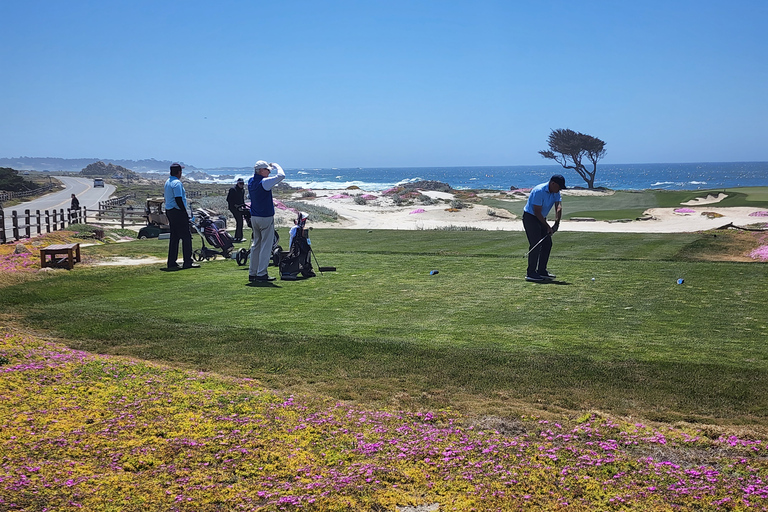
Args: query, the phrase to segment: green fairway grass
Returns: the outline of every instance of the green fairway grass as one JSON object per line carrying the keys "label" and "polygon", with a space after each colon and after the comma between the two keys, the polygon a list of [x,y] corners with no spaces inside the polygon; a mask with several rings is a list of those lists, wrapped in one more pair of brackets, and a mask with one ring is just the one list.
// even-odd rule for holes
{"label": "green fairway grass", "polygon": [[[74,270],[2,289],[0,307],[13,322],[49,332],[78,349],[166,362],[190,368],[258,379],[273,388],[317,392],[370,405],[405,408],[452,407],[474,414],[527,406],[569,410],[601,410],[659,420],[768,425],[768,321],[765,316],[767,266],[763,263],[693,261],[691,252],[710,247],[711,234],[632,234],[556,233],[550,269],[559,275],[553,284],[524,282],[527,244],[523,233],[475,231],[380,231],[317,229],[310,236],[320,265],[339,268],[309,280],[248,285],[248,270],[231,260],[204,261],[200,270],[164,272],[161,265],[114,267],[76,266]],[[87,256],[166,256],[166,241],[151,240],[83,248]]]}
{"label": "green fairway grass", "polygon": [[[699,198],[705,198],[709,195],[725,194],[727,197],[716,203],[711,203],[710,206],[718,208],[729,207],[768,207],[768,187],[745,187],[736,189],[727,189],[688,191],[647,190],[637,191],[616,191],[612,194],[604,196],[570,196],[566,195],[563,199],[563,218],[582,217],[589,217],[598,220],[604,220],[635,219],[643,215],[645,211],[651,208],[682,208],[684,203]],[[496,201],[496,207],[503,207],[498,204],[508,202],[508,206],[517,204],[504,201]],[[520,202],[517,214],[521,214],[524,203]],[[514,206],[508,209],[514,213]]]}

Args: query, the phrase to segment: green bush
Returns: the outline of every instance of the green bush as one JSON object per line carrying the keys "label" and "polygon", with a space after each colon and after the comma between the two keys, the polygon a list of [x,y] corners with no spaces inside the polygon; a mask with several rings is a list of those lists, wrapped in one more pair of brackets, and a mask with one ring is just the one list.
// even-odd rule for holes
{"label": "green bush", "polygon": [[285,201],[284,204],[289,208],[291,208],[308,213],[311,220],[325,222],[333,222],[338,220],[338,212],[329,208],[300,201]]}
{"label": "green bush", "polygon": [[40,188],[37,184],[24,178],[18,174],[18,171],[10,168],[0,168],[0,190],[12,192],[20,192]]}

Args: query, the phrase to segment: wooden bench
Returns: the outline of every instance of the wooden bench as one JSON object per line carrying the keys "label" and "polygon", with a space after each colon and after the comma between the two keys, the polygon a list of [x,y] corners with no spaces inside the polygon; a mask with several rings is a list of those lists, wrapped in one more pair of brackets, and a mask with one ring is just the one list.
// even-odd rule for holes
{"label": "wooden bench", "polygon": [[70,244],[56,244],[50,245],[40,250],[41,262],[41,268],[48,267],[64,267],[69,269],[73,268],[75,263],[81,261],[81,256],[79,243],[74,243]]}

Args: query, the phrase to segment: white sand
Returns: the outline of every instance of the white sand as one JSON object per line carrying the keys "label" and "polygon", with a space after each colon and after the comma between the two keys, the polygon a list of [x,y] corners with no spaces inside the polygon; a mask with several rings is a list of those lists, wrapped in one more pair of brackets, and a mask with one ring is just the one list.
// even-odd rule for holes
{"label": "white sand", "polygon": [[689,201],[680,204],[690,206],[695,206],[707,204],[711,204],[719,202],[729,196],[723,193],[719,193],[717,196],[709,195],[703,198],[699,197]]}
{"label": "white sand", "polygon": [[151,264],[166,263],[166,259],[164,259],[153,257],[133,258],[125,257],[109,257],[93,263],[94,265],[101,266],[129,266]]}
{"label": "white sand", "polygon": [[[524,193],[489,194],[508,201],[510,213],[501,209],[495,209],[496,216],[488,215],[489,207],[463,202],[468,206],[457,211],[448,211],[453,194],[430,191],[422,192],[432,198],[447,200],[431,205],[423,205],[416,201],[406,206],[396,206],[389,197],[383,196],[378,192],[366,192],[359,190],[314,190],[318,197],[311,199],[297,197],[293,198],[335,210],[343,219],[335,223],[324,223],[310,219],[310,224],[318,227],[366,229],[401,229],[406,230],[431,229],[448,226],[481,228],[487,230],[522,231],[522,211],[527,197]],[[749,214],[764,209],[747,207],[717,208],[703,205],[716,203],[725,198],[724,193],[687,202],[685,208],[694,210],[694,213],[682,214],[673,212],[676,208],[651,208],[644,213],[652,220],[634,220],[630,222],[578,221],[562,219],[560,231],[661,233],[692,232],[717,228],[731,223],[740,226],[766,221],[764,217],[750,217]],[[353,198],[331,198],[338,195],[358,195],[367,193],[378,197],[364,205],[356,205]],[[563,202],[567,205],[568,195],[610,195],[611,191],[569,190],[563,193]],[[278,210],[278,217],[283,218],[283,225],[291,225],[294,213]],[[715,218],[708,218],[703,212],[712,212],[723,216]],[[418,209],[424,209],[422,213],[410,213]]]}

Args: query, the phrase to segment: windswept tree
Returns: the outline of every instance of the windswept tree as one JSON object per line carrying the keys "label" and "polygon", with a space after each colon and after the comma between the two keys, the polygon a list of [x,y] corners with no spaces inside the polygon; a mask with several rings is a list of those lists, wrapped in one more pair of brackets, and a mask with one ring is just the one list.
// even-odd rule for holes
{"label": "windswept tree", "polygon": [[[598,160],[604,157],[606,153],[604,148],[605,142],[595,137],[568,129],[558,129],[552,131],[548,138],[548,150],[538,151],[545,158],[554,160],[567,169],[574,169],[586,182],[589,189],[593,189]],[[591,171],[581,162],[586,158],[592,165]]]}

